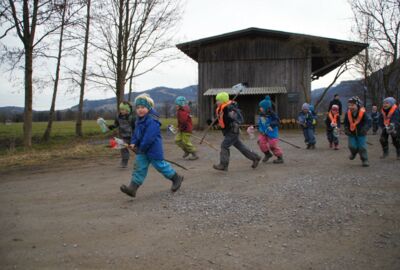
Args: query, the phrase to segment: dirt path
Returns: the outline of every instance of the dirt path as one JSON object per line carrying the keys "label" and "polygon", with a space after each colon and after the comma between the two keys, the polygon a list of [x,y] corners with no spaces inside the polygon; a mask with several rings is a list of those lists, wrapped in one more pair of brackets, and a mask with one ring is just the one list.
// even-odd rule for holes
{"label": "dirt path", "polygon": [[[144,185],[139,189],[137,199],[131,200],[119,191],[119,185],[128,182],[131,171],[117,168],[118,160],[114,157],[69,163],[52,168],[37,170],[24,170],[3,174],[0,181],[0,269],[400,269],[400,161],[395,160],[393,151],[387,161],[379,160],[380,149],[377,136],[369,138],[374,145],[369,148],[371,167],[362,169],[359,160],[349,161],[344,137],[339,152],[327,148],[324,134],[320,132],[316,150],[299,150],[284,144],[285,165],[261,164],[256,170],[250,169],[250,162],[233,149],[232,160],[228,173],[214,171],[211,167],[218,158],[218,153],[206,147],[199,147],[201,159],[194,162],[184,161],[170,138],[165,140],[166,156],[190,168],[190,172],[180,171],[186,176],[181,190],[174,195],[169,192],[170,183],[162,178],[152,168]],[[301,133],[283,133],[282,137],[303,147]],[[207,138],[218,146],[222,136],[216,132]],[[258,150],[254,141],[246,140],[247,144]]]}

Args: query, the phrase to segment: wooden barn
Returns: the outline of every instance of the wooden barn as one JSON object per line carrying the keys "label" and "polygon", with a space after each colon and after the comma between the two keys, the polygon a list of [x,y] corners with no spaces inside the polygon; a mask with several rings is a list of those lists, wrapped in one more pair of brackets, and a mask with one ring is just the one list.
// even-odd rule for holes
{"label": "wooden barn", "polygon": [[247,125],[255,122],[258,102],[268,94],[272,99],[281,119],[295,119],[303,103],[311,97],[311,81],[325,75],[356,55],[368,46],[367,44],[307,35],[255,28],[249,28],[242,30],[175,45],[180,50],[198,63],[198,76],[199,88],[198,97],[199,127],[204,128],[208,119],[213,119],[215,107],[214,99],[216,94],[222,91],[229,91],[233,96],[232,86],[241,82],[246,82],[250,85],[237,99],[243,112]]}

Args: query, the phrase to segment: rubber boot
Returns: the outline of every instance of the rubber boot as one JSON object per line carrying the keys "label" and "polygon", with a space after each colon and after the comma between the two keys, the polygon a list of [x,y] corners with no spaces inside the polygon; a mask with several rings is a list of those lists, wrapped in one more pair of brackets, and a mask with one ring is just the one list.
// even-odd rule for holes
{"label": "rubber boot", "polygon": [[271,152],[269,150],[268,152],[264,152],[264,156],[265,155],[262,161],[263,162],[268,162],[269,159],[273,156]]}
{"label": "rubber boot", "polygon": [[382,156],[380,156],[380,159],[384,159],[388,157],[389,153],[386,149],[386,152],[384,149]]}
{"label": "rubber boot", "polygon": [[357,154],[357,150],[352,148],[350,148],[350,154],[349,158],[350,160],[354,160],[355,159]]}
{"label": "rubber boot", "polygon": [[329,144],[329,148],[333,148],[333,143],[330,142]]}
{"label": "rubber boot", "polygon": [[132,182],[129,182],[131,183],[127,186],[125,185],[121,185],[120,189],[121,191],[122,192],[126,194],[131,197],[135,197],[136,195],[137,190],[139,187],[140,186]]}
{"label": "rubber boot", "polygon": [[213,168],[217,170],[223,171],[227,171],[228,169],[228,167],[221,164],[217,164],[219,165],[213,165]]}
{"label": "rubber boot", "polygon": [[191,152],[191,157],[189,157],[189,160],[195,160],[199,159],[199,158],[196,153],[197,152],[193,152],[192,154]]}
{"label": "rubber boot", "polygon": [[175,173],[173,177],[171,179],[172,183],[171,190],[172,192],[176,192],[180,188],[183,181],[184,177]]}
{"label": "rubber boot", "polygon": [[334,144],[334,150],[339,150],[338,144]]}
{"label": "rubber boot", "polygon": [[255,159],[254,159],[252,164],[251,166],[254,170],[256,168],[261,160],[261,157],[257,155]]}
{"label": "rubber boot", "polygon": [[283,156],[278,156],[280,157],[276,157],[278,158],[274,160],[273,163],[276,164],[280,164],[284,163]]}
{"label": "rubber boot", "polygon": [[310,149],[314,150],[316,148],[315,144],[312,144],[310,147]]}
{"label": "rubber boot", "polygon": [[365,167],[369,167],[368,157],[367,150],[365,149],[360,149],[359,152],[360,158],[362,162],[362,166]]}
{"label": "rubber boot", "polygon": [[305,149],[311,149],[311,144],[307,144],[307,148]]}
{"label": "rubber boot", "polygon": [[188,157],[190,153],[185,151],[182,157],[183,158],[184,158]]}
{"label": "rubber boot", "polygon": [[362,167],[369,167],[369,163],[368,160],[362,160]]}
{"label": "rubber boot", "polygon": [[126,159],[122,159],[120,163],[120,168],[127,168],[128,164],[128,160]]}

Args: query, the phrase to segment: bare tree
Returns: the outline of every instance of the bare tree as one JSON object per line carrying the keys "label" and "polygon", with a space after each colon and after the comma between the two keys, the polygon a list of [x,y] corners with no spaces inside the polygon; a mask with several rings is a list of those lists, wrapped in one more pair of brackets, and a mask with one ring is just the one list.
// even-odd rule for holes
{"label": "bare tree", "polygon": [[323,100],[325,96],[331,88],[336,82],[342,74],[346,72],[348,69],[347,61],[344,63],[338,68],[334,77],[330,84],[326,87],[321,95],[314,105],[315,111],[317,111],[319,106]]}
{"label": "bare tree", "polygon": [[[106,5],[107,9],[102,9],[101,21],[96,24],[99,32],[99,39],[92,44],[98,49],[100,54],[98,65],[98,72],[91,74],[95,76],[94,82],[115,92],[118,105],[124,98],[126,83],[129,79],[129,85],[130,93],[132,90],[132,82],[133,78],[140,76],[152,70],[161,64],[173,58],[171,55],[165,54],[161,55],[160,52],[164,51],[169,48],[173,47],[172,38],[175,26],[180,19],[180,0],[108,0]],[[139,66],[144,66],[143,63],[151,58],[154,62],[149,62],[144,69],[138,70]]]}
{"label": "bare tree", "polygon": [[87,0],[86,7],[86,14],[85,33],[84,40],[83,59],[81,75],[81,79],[79,84],[80,88],[80,95],[78,108],[78,112],[76,122],[75,134],[78,136],[83,136],[82,126],[83,110],[83,105],[85,89],[87,64],[88,52],[89,39],[91,19],[91,0]]}
{"label": "bare tree", "polygon": [[165,118],[169,118],[171,116],[171,112],[173,108],[173,101],[171,100],[166,100],[163,104],[161,108],[162,112],[162,114],[163,114]]}
{"label": "bare tree", "polygon": [[[13,48],[6,50],[7,56],[5,57],[13,63],[11,69],[15,68],[20,61],[24,58],[24,77],[25,99],[23,132],[24,134],[24,146],[29,148],[32,144],[32,109],[33,87],[33,62],[35,54],[41,51],[39,46],[45,38],[56,30],[56,28],[44,30],[45,29],[37,29],[51,19],[53,8],[51,0],[44,1],[34,0],[0,0],[0,8],[1,12],[0,21],[0,25],[4,29],[2,34],[0,34],[0,39],[5,38],[10,32],[14,31],[22,44],[22,48]],[[11,46],[4,45],[6,48]]]}
{"label": "bare tree", "polygon": [[58,51],[56,69],[54,81],[53,93],[51,105],[49,113],[49,117],[47,126],[43,136],[43,141],[48,141],[50,137],[55,111],[55,106],[58,87],[60,75],[60,70],[62,54],[64,31],[66,24],[67,2],[67,0],[62,0],[62,2],[56,4],[56,10],[61,15],[60,22],[60,31],[59,36]]}
{"label": "bare tree", "polygon": [[[400,29],[400,0],[349,0],[354,16],[354,31],[360,39],[370,44],[370,49],[366,51],[361,59],[357,63],[358,69],[364,77],[365,84],[374,100],[379,96],[373,83],[368,79],[371,74],[380,70],[382,71],[382,80],[384,88],[383,96],[395,96],[395,89],[400,83],[400,79],[396,74],[400,72],[398,63],[399,53]],[[379,58],[379,61],[374,60]]]}

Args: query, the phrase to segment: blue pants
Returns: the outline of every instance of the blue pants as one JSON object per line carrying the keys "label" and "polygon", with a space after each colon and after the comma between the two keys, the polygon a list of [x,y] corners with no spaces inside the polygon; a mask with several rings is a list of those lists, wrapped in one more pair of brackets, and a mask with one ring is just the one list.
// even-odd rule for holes
{"label": "blue pants", "polygon": [[315,132],[313,127],[309,127],[307,128],[303,128],[303,132],[305,140],[305,143],[308,145],[315,145],[316,143],[316,138],[315,140],[314,132]]}
{"label": "blue pants", "polygon": [[169,163],[163,160],[157,160],[149,158],[147,155],[143,154],[137,154],[136,157],[134,168],[132,175],[131,182],[132,182],[138,185],[142,185],[146,177],[148,172],[148,168],[150,164],[167,179],[171,179],[176,173],[175,171]]}
{"label": "blue pants", "polygon": [[357,155],[355,154],[359,153],[361,160],[368,160],[367,147],[367,137],[365,136],[349,136],[348,139],[348,146],[350,151],[353,155]]}

